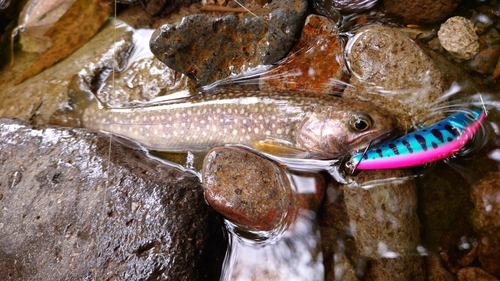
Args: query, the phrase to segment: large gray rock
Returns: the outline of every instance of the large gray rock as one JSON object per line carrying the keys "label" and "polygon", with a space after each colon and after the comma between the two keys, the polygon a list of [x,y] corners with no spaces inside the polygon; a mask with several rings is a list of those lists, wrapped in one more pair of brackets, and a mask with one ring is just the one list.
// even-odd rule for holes
{"label": "large gray rock", "polygon": [[73,129],[33,129],[12,119],[0,119],[0,276],[5,280],[209,280],[218,280],[226,248],[219,221],[204,201],[202,188],[198,178],[193,174],[149,158],[141,151],[128,148],[104,135]]}
{"label": "large gray rock", "polygon": [[263,8],[257,10],[240,17],[234,14],[218,17],[202,14],[184,17],[180,23],[163,25],[154,32],[150,41],[150,48],[154,55],[169,67],[188,76],[201,85],[206,85],[233,74],[239,74],[253,67],[275,63],[287,54],[299,36],[306,16],[307,1],[301,0],[283,0],[273,2]]}

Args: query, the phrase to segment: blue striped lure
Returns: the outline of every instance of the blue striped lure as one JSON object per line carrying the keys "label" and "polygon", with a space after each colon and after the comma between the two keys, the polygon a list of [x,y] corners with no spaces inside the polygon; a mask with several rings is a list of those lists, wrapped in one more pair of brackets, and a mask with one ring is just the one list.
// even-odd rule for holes
{"label": "blue striped lure", "polygon": [[353,173],[357,170],[391,169],[408,167],[421,165],[443,159],[452,155],[462,148],[470,140],[486,117],[486,113],[482,111],[470,110],[472,111],[460,112],[451,115],[443,120],[432,125],[408,134],[400,138],[387,142],[354,155],[346,164],[347,169]]}

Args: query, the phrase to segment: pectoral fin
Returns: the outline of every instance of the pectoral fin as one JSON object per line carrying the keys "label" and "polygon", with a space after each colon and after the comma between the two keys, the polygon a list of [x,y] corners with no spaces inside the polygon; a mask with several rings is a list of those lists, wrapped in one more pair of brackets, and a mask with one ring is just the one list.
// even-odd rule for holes
{"label": "pectoral fin", "polygon": [[280,157],[295,158],[304,158],[307,154],[307,152],[292,146],[290,143],[283,141],[271,139],[267,139],[265,140],[255,141],[251,144],[255,149],[261,152],[269,154]]}

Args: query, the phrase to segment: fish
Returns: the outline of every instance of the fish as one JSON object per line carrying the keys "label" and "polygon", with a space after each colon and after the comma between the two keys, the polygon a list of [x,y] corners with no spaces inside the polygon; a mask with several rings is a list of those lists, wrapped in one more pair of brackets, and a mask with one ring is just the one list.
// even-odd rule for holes
{"label": "fish", "polygon": [[476,132],[486,117],[485,111],[474,110],[457,112],[432,125],[410,133],[391,141],[383,143],[379,145],[353,155],[345,165],[352,175],[356,170],[368,170],[393,169],[409,167],[421,165],[444,159],[450,157],[466,145]]}
{"label": "fish", "polygon": [[161,103],[157,105],[139,106],[128,109],[104,109],[96,104],[87,107],[83,112],[81,119],[82,126],[90,129],[106,131],[137,141],[146,148],[152,150],[176,152],[204,152],[214,147],[230,144],[246,145],[262,152],[285,157],[315,159],[331,159],[339,157],[366,146],[374,140],[384,139],[396,129],[396,122],[389,112],[365,102],[347,100],[337,96],[322,94],[307,94],[280,92],[248,91],[224,90],[208,94],[200,93],[187,97]]}

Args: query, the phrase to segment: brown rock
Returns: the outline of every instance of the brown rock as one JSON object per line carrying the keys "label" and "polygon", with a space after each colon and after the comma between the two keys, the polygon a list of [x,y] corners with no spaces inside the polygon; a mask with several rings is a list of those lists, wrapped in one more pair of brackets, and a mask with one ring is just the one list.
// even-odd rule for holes
{"label": "brown rock", "polygon": [[472,218],[475,230],[480,235],[478,257],[484,270],[495,276],[500,277],[500,173],[496,172],[490,172],[483,179],[474,185],[471,191],[472,199],[475,207]]}
{"label": "brown rock", "polygon": [[[423,176],[417,178],[417,182],[419,187],[419,218],[422,226],[421,233],[422,242],[428,250],[438,252],[445,251],[454,261],[460,257],[456,247],[460,242],[461,237],[474,237],[475,235],[470,223],[470,214],[473,208],[469,195],[470,187],[469,183],[458,173],[452,169],[446,164],[439,163],[434,168],[426,171]],[[448,199],[453,197],[453,201]]]}
{"label": "brown rock", "polygon": [[227,148],[222,147],[213,149],[206,155],[202,172],[203,183],[205,191],[205,196],[210,205],[218,212],[225,216],[230,221],[246,229],[256,231],[269,231],[289,224],[296,214],[296,199],[289,181],[282,169],[272,162],[242,148],[231,147]]}
{"label": "brown rock", "polygon": [[423,259],[417,251],[420,238],[418,217],[416,212],[417,206],[417,193],[415,181],[407,177],[403,182],[389,181],[378,181],[390,178],[406,178],[410,172],[402,170],[364,171],[357,176],[352,178],[353,182],[349,183],[344,190],[344,198],[350,222],[350,226],[359,254],[368,258],[368,266],[365,276],[366,280],[425,280],[425,273]]}
{"label": "brown rock", "polygon": [[[12,83],[19,78],[14,75],[24,72],[23,66],[29,66],[33,64],[27,55],[16,56],[16,63],[13,68],[0,71],[0,99],[2,103],[0,107],[0,117],[13,117],[25,120],[30,120],[36,111],[37,123],[46,124],[53,112],[57,110],[65,100],[69,85],[74,76],[79,76],[94,87],[99,87],[102,80],[112,73],[109,69],[125,67],[131,49],[134,45],[133,40],[134,29],[120,21],[116,21],[116,27],[113,23],[105,26],[87,43],[67,58],[18,85]],[[21,98],[23,102],[19,102]]]}
{"label": "brown rock", "polygon": [[421,23],[428,24],[435,23],[441,20],[451,13],[458,5],[462,0],[415,0],[417,1],[409,0],[384,0],[383,2],[388,15],[400,18],[406,23]]}
{"label": "brown rock", "polygon": [[345,61],[343,55],[343,51],[342,40],[339,38],[337,25],[324,17],[315,15],[311,15],[307,17],[300,41],[292,49],[289,56],[272,70],[261,78],[261,90],[294,91],[318,93],[335,93],[341,91],[344,87],[348,77]]}
{"label": "brown rock", "polygon": [[493,73],[493,77],[496,79],[499,79],[500,77],[500,57],[497,63]]}
{"label": "brown rock", "polygon": [[457,276],[459,281],[498,281],[498,279],[493,276],[492,276],[480,268],[474,267],[467,267],[469,268],[464,268],[458,271]]}
{"label": "brown rock", "polygon": [[457,277],[453,274],[445,269],[442,261],[440,255],[434,252],[428,252],[428,256],[425,256],[425,261],[427,276],[427,280],[432,281],[456,281]]}
{"label": "brown rock", "polygon": [[349,229],[349,221],[342,191],[336,182],[331,182],[327,188],[324,203],[318,215],[321,228],[322,250],[325,275],[325,281],[340,280],[358,280],[356,277],[356,271],[357,267],[351,263],[350,259],[356,260],[357,254],[352,236],[349,235],[347,229]]}
{"label": "brown rock", "polygon": [[479,52],[470,63],[472,69],[479,73],[484,74],[490,74],[494,71],[500,56],[500,45],[494,45]]}
{"label": "brown rock", "polygon": [[47,128],[37,130],[9,119],[0,119],[0,242],[0,276],[5,280],[186,280],[215,280],[219,278],[226,247],[219,220],[204,202],[203,191],[197,176],[187,172],[151,159],[141,151],[127,148],[115,141],[110,142],[110,136],[80,130]]}
{"label": "brown rock", "polygon": [[197,1],[193,0],[175,0],[171,1],[159,0],[145,0],[141,2],[141,3],[148,14],[161,16],[163,17],[177,10],[181,7],[185,7]]}
{"label": "brown rock", "polygon": [[368,100],[394,114],[402,129],[410,129],[415,124],[422,124],[422,120],[426,120],[430,124],[442,118],[441,112],[433,112],[432,108],[439,107],[437,100],[442,94],[444,90],[444,84],[441,73],[434,63],[420,48],[417,44],[403,33],[393,28],[377,25],[368,25],[359,29],[354,37],[350,38],[346,48],[348,64],[351,72],[350,86],[345,89],[343,96],[350,99]]}

